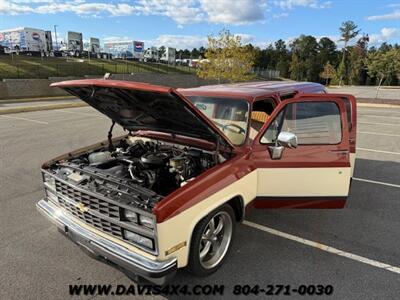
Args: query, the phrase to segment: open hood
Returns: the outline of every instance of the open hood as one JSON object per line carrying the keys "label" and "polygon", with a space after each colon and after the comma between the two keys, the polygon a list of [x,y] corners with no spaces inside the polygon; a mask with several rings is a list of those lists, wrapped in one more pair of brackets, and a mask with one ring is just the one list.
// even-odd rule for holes
{"label": "open hood", "polygon": [[157,131],[188,136],[222,144],[229,145],[231,149],[234,147],[221,131],[189,101],[172,88],[134,82],[97,79],[95,80],[77,80],[54,83],[50,86],[61,88],[73,95],[78,97],[129,131],[146,130]]}

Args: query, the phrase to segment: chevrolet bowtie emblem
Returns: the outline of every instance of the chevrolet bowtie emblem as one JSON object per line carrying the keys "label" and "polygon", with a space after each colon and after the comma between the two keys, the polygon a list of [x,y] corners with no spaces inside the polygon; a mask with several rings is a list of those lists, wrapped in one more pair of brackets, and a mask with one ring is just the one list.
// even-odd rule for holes
{"label": "chevrolet bowtie emblem", "polygon": [[76,205],[77,207],[80,211],[80,212],[84,213],[89,211],[89,208],[84,205],[83,203],[80,203]]}

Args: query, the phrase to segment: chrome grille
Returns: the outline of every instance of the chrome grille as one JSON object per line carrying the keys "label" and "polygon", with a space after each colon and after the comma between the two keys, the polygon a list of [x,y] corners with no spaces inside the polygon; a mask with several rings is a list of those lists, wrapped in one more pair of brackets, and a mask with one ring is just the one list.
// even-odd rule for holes
{"label": "chrome grille", "polygon": [[116,205],[75,189],[68,185],[57,180],[56,179],[55,185],[56,183],[56,191],[62,195],[74,200],[75,202],[84,204],[87,207],[94,210],[99,212],[104,215],[119,220],[120,216],[119,210],[119,206]]}
{"label": "chrome grille", "polygon": [[58,200],[60,205],[73,215],[84,221],[89,224],[103,231],[119,238],[123,239],[122,227],[119,226],[101,218],[93,215],[89,213],[82,213],[79,208],[72,204],[64,200],[60,196]]}
{"label": "chrome grille", "polygon": [[[57,196],[55,199],[48,197],[49,200],[56,203],[67,212],[89,225],[115,237],[131,244],[143,250],[153,254],[158,254],[157,245],[156,233],[155,229],[150,229],[136,223],[132,223],[121,219],[123,209],[129,209],[134,211],[139,215],[153,216],[150,213],[139,210],[134,207],[130,208],[126,208],[111,200],[107,200],[107,197],[101,195],[97,196],[96,193],[92,193],[81,188],[77,187],[46,172],[43,172],[46,192],[50,191],[54,191]],[[134,241],[130,240],[125,237],[125,231],[129,231],[137,234],[152,240],[153,244],[152,248],[147,247]],[[53,184],[49,183],[49,177],[54,178]]]}

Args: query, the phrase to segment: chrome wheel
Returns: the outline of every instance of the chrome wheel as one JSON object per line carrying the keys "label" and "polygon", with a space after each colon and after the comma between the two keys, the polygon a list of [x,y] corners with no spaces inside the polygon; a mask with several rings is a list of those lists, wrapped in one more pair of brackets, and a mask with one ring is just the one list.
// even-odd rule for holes
{"label": "chrome wheel", "polygon": [[206,269],[210,269],[214,267],[219,264],[224,257],[229,247],[231,241],[232,233],[232,219],[230,215],[225,211],[220,211],[213,216],[204,228],[201,238],[200,243],[199,252],[200,264]]}

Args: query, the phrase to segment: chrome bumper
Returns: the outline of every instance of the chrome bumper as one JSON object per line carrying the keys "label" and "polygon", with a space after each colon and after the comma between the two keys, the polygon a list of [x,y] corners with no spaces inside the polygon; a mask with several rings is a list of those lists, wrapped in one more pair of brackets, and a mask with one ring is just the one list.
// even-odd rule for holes
{"label": "chrome bumper", "polygon": [[177,262],[175,257],[164,261],[160,261],[152,260],[148,258],[131,251],[124,247],[103,237],[96,234],[75,222],[56,205],[42,198],[36,205],[39,212],[48,218],[60,228],[66,235],[76,243],[86,249],[91,254],[106,259],[128,271],[157,284],[163,284],[175,275],[177,268]]}

